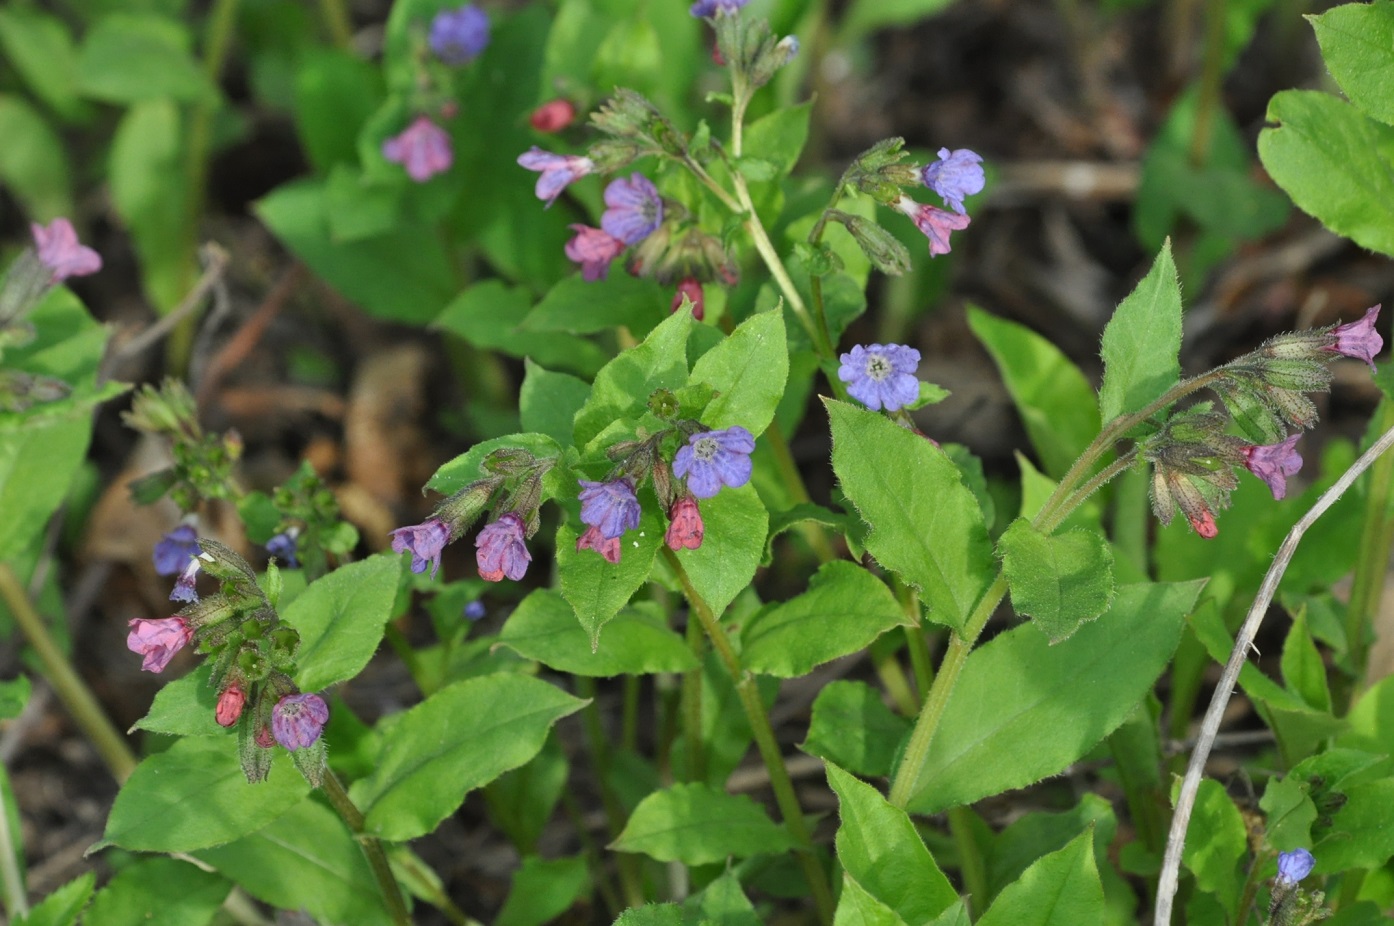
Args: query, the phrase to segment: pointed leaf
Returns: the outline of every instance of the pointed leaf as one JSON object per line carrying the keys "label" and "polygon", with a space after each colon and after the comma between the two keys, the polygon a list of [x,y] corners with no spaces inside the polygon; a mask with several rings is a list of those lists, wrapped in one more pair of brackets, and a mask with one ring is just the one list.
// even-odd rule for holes
{"label": "pointed leaf", "polygon": [[837,680],[823,687],[814,702],[807,738],[800,748],[856,774],[868,777],[890,776],[895,755],[911,729],[911,721],[894,713],[884,702],[880,692],[861,681]]}
{"label": "pointed leaf", "polygon": [[698,592],[717,615],[721,615],[735,598],[750,586],[764,553],[769,516],[754,487],[748,483],[738,489],[724,489],[712,498],[699,501],[699,507],[704,525],[703,544],[697,550],[683,549],[675,553]]}
{"label": "pointed leaf", "polygon": [[1000,538],[998,547],[1014,607],[1018,614],[1031,617],[1033,622],[1054,644],[1067,639],[1084,623],[1095,619],[1107,609],[1114,592],[1112,550],[1105,538],[1092,531],[1078,529],[1051,536],[1042,533],[1024,519],[1017,519]]}
{"label": "pointed leaf", "polygon": [[591,677],[611,677],[622,674],[638,675],[659,672],[681,672],[697,668],[699,663],[682,637],[667,626],[664,614],[648,607],[636,607],[623,610],[608,624],[603,645],[592,652],[588,633],[578,622],[573,608],[558,592],[538,589],[527,596],[511,614],[499,635],[498,642],[527,658],[536,660],[555,670]]}
{"label": "pointed leaf", "polygon": [[576,550],[577,532],[570,524],[561,525],[556,534],[556,552],[561,594],[573,608],[576,618],[587,632],[593,652],[600,646],[600,632],[648,579],[658,548],[663,542],[664,528],[654,511],[644,510],[638,529],[627,531],[621,539],[621,560],[613,565],[592,549]]}
{"label": "pointed leaf", "polygon": [[768,427],[783,393],[788,373],[788,351],[782,312],[765,312],[752,315],[719,344],[700,357],[691,369],[690,382],[710,384],[719,393],[702,415],[701,422],[714,430],[740,425],[757,436]]}
{"label": "pointed leaf", "polygon": [[195,865],[171,858],[142,858],[122,870],[93,897],[83,916],[83,923],[107,926],[202,926],[212,921],[233,886],[221,875],[204,871]]}
{"label": "pointed leaf", "polygon": [[1029,867],[1019,880],[1006,888],[978,922],[979,926],[1079,926],[1086,923],[1101,923],[1104,918],[1104,895],[1095,860],[1092,830],[1077,837],[1063,849],[1045,856]]}
{"label": "pointed leaf", "polygon": [[907,926],[905,920],[898,915],[894,909],[879,900],[857,882],[850,873],[844,871],[842,888],[834,918],[834,926]]}
{"label": "pointed leaf", "polygon": [[1326,66],[1347,97],[1370,116],[1388,124],[1394,124],[1394,29],[1394,5],[1387,2],[1348,3],[1335,7],[1320,15],[1308,17],[1314,29]]}
{"label": "pointed leaf", "polygon": [[906,582],[920,589],[932,620],[959,630],[995,574],[987,532],[978,503],[963,483],[959,470],[940,449],[881,415],[826,399],[833,438],[833,465],[844,492],[871,529],[865,545],[881,564],[899,574]]}
{"label": "pointed leaf", "polygon": [[1168,240],[1163,246],[1148,273],[1116,309],[1103,334],[1101,355],[1106,366],[1098,398],[1102,421],[1106,423],[1121,415],[1136,412],[1163,394],[1179,380],[1182,310],[1180,285]]}
{"label": "pointed leaf", "polygon": [[300,633],[301,641],[296,656],[297,669],[295,680],[302,690],[314,692],[356,676],[369,661],[381,641],[387,621],[392,618],[399,580],[405,558],[395,553],[382,553],[341,567],[312,582],[283,612],[283,619]]}
{"label": "pointed leaf", "polygon": [[756,855],[782,853],[795,847],[786,829],[772,821],[763,808],[748,796],[730,794],[703,784],[679,784],[652,793],[635,808],[623,830],[609,848],[616,851],[642,853],[662,862],[679,861],[689,865],[707,864],[722,861],[729,857],[744,858]]}
{"label": "pointed leaf", "polygon": [[651,393],[660,388],[676,390],[687,384],[686,344],[694,322],[689,312],[674,314],[657,326],[641,344],[623,352],[601,369],[595,378],[589,398],[575,418],[574,444],[583,450],[615,420],[640,415],[645,411]]}

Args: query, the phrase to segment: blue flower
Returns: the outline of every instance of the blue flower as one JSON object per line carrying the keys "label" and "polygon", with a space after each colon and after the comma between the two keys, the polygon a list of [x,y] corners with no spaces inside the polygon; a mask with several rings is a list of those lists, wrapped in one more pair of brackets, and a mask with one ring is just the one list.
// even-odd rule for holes
{"label": "blue flower", "polygon": [[691,16],[699,18],[712,18],[720,13],[729,14],[734,14],[747,4],[750,0],[697,0],[690,8]]}
{"label": "blue flower", "polygon": [[839,379],[848,384],[848,393],[873,411],[881,409],[895,411],[915,401],[919,395],[919,384],[915,374],[920,358],[920,351],[906,346],[873,344],[864,347],[859,344],[840,356]]}
{"label": "blue flower", "polygon": [[982,158],[970,149],[957,149],[951,152],[945,147],[938,151],[939,160],[922,168],[921,175],[924,184],[942,197],[946,204],[960,215],[965,214],[963,198],[981,191],[985,184],[984,172],[981,166]]}
{"label": "blue flower", "polygon": [[487,613],[486,608],[482,601],[475,599],[467,604],[463,611],[463,615],[467,620],[476,621],[483,618]]}
{"label": "blue flower", "polygon": [[1309,875],[1315,865],[1315,859],[1311,852],[1305,849],[1297,849],[1292,851],[1281,853],[1278,858],[1278,868],[1277,883],[1286,887],[1292,887]]}
{"label": "blue flower", "polygon": [[288,568],[298,568],[297,549],[297,531],[293,529],[277,534],[268,540],[265,546],[269,554],[283,561]]}
{"label": "blue flower", "polygon": [[754,437],[742,426],[733,426],[723,430],[703,432],[689,436],[688,444],[678,450],[673,463],[673,474],[686,478],[687,486],[692,495],[699,499],[712,498],[724,486],[737,488],[749,481],[752,470],[750,455],[755,447]]}
{"label": "blue flower", "polygon": [[475,541],[477,565],[480,577],[487,581],[497,582],[506,577],[514,581],[522,579],[531,560],[531,556],[525,545],[526,525],[516,513],[509,512],[504,514],[481,530]]}
{"label": "blue flower", "polygon": [[595,171],[595,164],[588,157],[560,155],[533,146],[517,158],[517,163],[527,169],[540,172],[535,188],[535,195],[550,206],[570,182]]}
{"label": "blue flower", "polygon": [[626,531],[637,527],[641,516],[641,508],[635,494],[633,481],[626,477],[607,482],[578,481],[582,487],[579,497],[582,504],[581,519],[586,525],[597,528],[604,539],[608,540],[618,538]]}
{"label": "blue flower", "polygon": [[195,528],[189,524],[182,524],[166,534],[153,548],[152,555],[155,571],[162,576],[175,575],[184,569],[190,558],[198,556],[200,552]]}
{"label": "blue flower", "polygon": [[466,64],[481,53],[488,44],[490,36],[490,22],[487,14],[472,4],[467,4],[457,9],[440,11],[433,19],[430,28],[428,41],[432,52],[445,63],[454,66]]}
{"label": "blue flower", "polygon": [[607,207],[601,219],[601,227],[606,233],[628,245],[637,244],[655,231],[662,222],[663,214],[663,202],[654,184],[640,173],[633,173],[629,179],[619,178],[608,184],[603,196]]}
{"label": "blue flower", "polygon": [[178,578],[169,598],[174,601],[191,602],[199,600],[196,588],[197,576],[200,570],[201,562],[200,556],[195,556],[190,559]]}
{"label": "blue flower", "polygon": [[422,523],[399,528],[390,532],[392,537],[391,547],[394,552],[399,553],[410,551],[412,555],[411,571],[416,574],[422,574],[429,564],[431,568],[431,578],[434,579],[439,568],[443,548],[451,541],[451,527],[438,517],[433,517]]}

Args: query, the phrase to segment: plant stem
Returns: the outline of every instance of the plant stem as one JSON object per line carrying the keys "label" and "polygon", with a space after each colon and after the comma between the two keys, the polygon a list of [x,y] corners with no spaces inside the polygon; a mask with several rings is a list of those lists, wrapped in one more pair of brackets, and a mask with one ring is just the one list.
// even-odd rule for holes
{"label": "plant stem", "polygon": [[366,857],[393,921],[398,926],[411,926],[411,921],[399,885],[378,839],[364,832],[364,818],[333,771],[326,768],[322,784],[324,794],[361,846]]}
{"label": "plant stem", "polygon": [[706,781],[705,753],[702,738],[702,666],[705,654],[705,639],[701,625],[695,621],[689,621],[686,630],[687,643],[697,661],[696,667],[683,673],[680,695],[684,741],[687,749],[688,781]]}
{"label": "plant stem", "polygon": [[0,765],[0,879],[4,883],[5,911],[10,922],[28,916],[29,910],[26,893],[24,874],[18,854],[19,842],[11,832],[9,806],[16,803],[10,779],[5,769]]}
{"label": "plant stem", "polygon": [[[1347,706],[1364,686],[1371,622],[1378,610],[1394,537],[1394,522],[1390,516],[1391,488],[1394,484],[1394,456],[1384,456],[1371,467],[1365,510],[1366,516],[1357,550],[1359,554],[1355,567],[1352,587],[1346,614],[1346,634],[1350,666],[1355,680],[1341,707]],[[1378,409],[1376,429],[1382,432],[1394,426],[1394,402],[1384,398]]]}
{"label": "plant stem", "polygon": [[343,0],[320,0],[321,16],[335,46],[343,50],[350,49],[352,42],[352,25],[351,20]]}
{"label": "plant stem", "polygon": [[23,634],[38,656],[48,681],[74,720],[99,753],[118,783],[123,783],[139,763],[122,734],[113,725],[87,686],[76,673],[49,633],[42,619],[34,608],[18,579],[8,564],[0,563],[0,594]]}
{"label": "plant stem", "polygon": [[967,806],[959,806],[948,810],[947,817],[950,832],[959,856],[961,873],[970,911],[985,908],[989,890],[985,861],[973,831],[974,815]]}
{"label": "plant stem", "polygon": [[638,714],[641,689],[641,681],[639,676],[633,675],[625,675],[624,679],[621,733],[621,744],[624,749],[632,751],[637,750],[638,730]]}
{"label": "plant stem", "polygon": [[823,924],[829,924],[833,921],[834,902],[827,876],[815,855],[811,836],[754,676],[745,671],[724,630],[710,607],[694,587],[681,562],[673,552],[664,547],[663,552],[682,585],[690,605],[733,680],[757,745],[766,766],[784,824],[798,847],[797,853]]}

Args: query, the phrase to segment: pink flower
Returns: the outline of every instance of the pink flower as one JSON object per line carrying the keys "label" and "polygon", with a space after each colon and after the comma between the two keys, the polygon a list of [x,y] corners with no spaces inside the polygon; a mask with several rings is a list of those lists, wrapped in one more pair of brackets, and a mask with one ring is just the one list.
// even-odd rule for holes
{"label": "pink flower", "polygon": [[450,541],[450,528],[442,519],[433,517],[420,524],[403,527],[390,532],[392,537],[391,547],[394,552],[399,553],[410,551],[412,555],[411,570],[417,574],[424,572],[428,564],[431,566],[431,578],[434,579],[439,568],[442,550]]}
{"label": "pink flower", "polygon": [[272,713],[272,731],[276,742],[291,751],[308,747],[318,740],[329,715],[327,704],[317,694],[302,694],[284,696],[275,706]]}
{"label": "pink flower", "polygon": [[675,551],[682,549],[697,549],[701,546],[704,534],[704,527],[697,501],[692,495],[684,495],[675,501],[669,511],[670,524],[665,534],[665,541],[668,547]]}
{"label": "pink flower", "polygon": [[576,117],[576,107],[570,100],[563,98],[558,98],[542,104],[535,109],[530,116],[530,124],[537,131],[544,133],[556,133],[572,124]]}
{"label": "pink flower", "polygon": [[570,260],[581,264],[583,279],[589,283],[607,277],[610,263],[624,250],[625,246],[623,242],[602,230],[579,224],[574,224],[569,227],[578,234],[565,245],[565,254]]}
{"label": "pink flower", "polygon": [[949,241],[950,231],[965,229],[970,223],[969,217],[944,210],[931,205],[918,203],[907,196],[902,195],[895,205],[896,209],[912,219],[921,232],[927,236],[929,243],[929,252],[931,256],[949,253],[951,249]]}
{"label": "pink flower", "polygon": [[1245,467],[1268,485],[1276,501],[1285,498],[1287,477],[1295,475],[1301,469],[1303,459],[1295,450],[1295,446],[1301,435],[1299,431],[1278,444],[1246,447],[1242,449]]}
{"label": "pink flower", "polygon": [[621,553],[621,547],[619,537],[606,539],[598,527],[591,526],[579,537],[576,543],[577,553],[586,548],[594,550],[610,563],[616,564],[620,561]]}
{"label": "pink flower", "polygon": [[96,251],[79,243],[75,230],[67,218],[55,218],[47,227],[36,223],[30,224],[40,262],[52,272],[51,281],[56,284],[70,277],[89,275],[101,269],[103,261]]}
{"label": "pink flower", "polygon": [[506,577],[516,582],[523,577],[532,558],[524,543],[526,529],[522,520],[517,514],[509,512],[485,527],[476,538],[477,562],[480,576],[487,581],[497,582]]}
{"label": "pink flower", "polygon": [[681,307],[684,295],[692,302],[692,317],[700,322],[704,317],[704,291],[701,283],[693,277],[686,277],[679,282],[670,308],[670,314],[677,311]]}
{"label": "pink flower", "polygon": [[1368,309],[1360,321],[1337,326],[1332,332],[1335,342],[1331,347],[1327,348],[1343,355],[1364,361],[1374,370],[1373,358],[1383,347],[1383,340],[1374,327],[1381,305],[1377,304]]}
{"label": "pink flower", "polygon": [[382,154],[386,160],[403,165],[409,177],[418,183],[428,181],[432,176],[450,169],[453,157],[449,135],[425,116],[418,116],[411,125],[397,136],[386,139],[382,146]]}
{"label": "pink flower", "polygon": [[550,206],[569,183],[595,171],[595,164],[588,157],[560,155],[544,151],[535,145],[517,158],[517,163],[527,169],[541,172],[535,187],[536,196]]}
{"label": "pink flower", "polygon": [[224,727],[230,727],[237,722],[242,713],[246,698],[246,694],[240,684],[233,682],[220,693],[217,703],[215,718],[217,723]]}
{"label": "pink flower", "polygon": [[134,619],[129,622],[130,630],[127,640],[128,649],[145,657],[142,666],[143,670],[158,673],[164,669],[175,654],[193,639],[193,630],[182,617],[173,616],[165,619]]}
{"label": "pink flower", "polygon": [[266,726],[262,726],[254,733],[254,740],[257,746],[264,749],[268,749],[275,745],[276,741],[270,728]]}

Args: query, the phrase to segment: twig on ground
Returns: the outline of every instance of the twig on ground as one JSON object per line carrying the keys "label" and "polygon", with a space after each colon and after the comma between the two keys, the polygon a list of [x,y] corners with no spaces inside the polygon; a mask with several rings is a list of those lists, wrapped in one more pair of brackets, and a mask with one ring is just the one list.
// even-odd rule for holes
{"label": "twig on ground", "polygon": [[229,262],[228,252],[215,243],[209,242],[201,249],[204,265],[204,272],[191,291],[170,313],[133,336],[110,353],[104,362],[100,379],[105,380],[111,371],[121,363],[137,355],[173,330],[182,320],[201,305],[205,296],[220,284]]}
{"label": "twig on ground", "polygon": [[1394,427],[1384,433],[1318,500],[1314,506],[1295,524],[1279,548],[1240,630],[1221,679],[1215,690],[1205,716],[1195,750],[1192,754],[1177,800],[1158,884],[1153,926],[1170,926],[1173,904],[1178,885],[1179,869],[1188,826],[1206,761],[1216,738],[1224,712],[1262,621],[1302,537],[1321,515],[1334,504],[1364,471],[1383,453],[1394,445]]}

